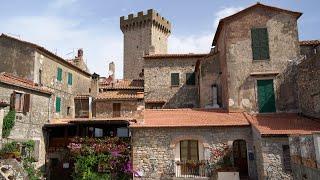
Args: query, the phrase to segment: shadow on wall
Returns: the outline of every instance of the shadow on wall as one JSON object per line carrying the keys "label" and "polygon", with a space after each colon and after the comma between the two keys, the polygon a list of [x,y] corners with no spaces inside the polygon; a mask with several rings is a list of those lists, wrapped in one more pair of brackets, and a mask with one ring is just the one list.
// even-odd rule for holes
{"label": "shadow on wall", "polygon": [[167,101],[163,107],[164,108],[174,109],[177,108],[194,108],[199,106],[198,100],[198,96],[197,85],[186,85],[185,83],[180,87],[170,87],[173,88],[179,88],[179,90],[171,97],[169,101]]}

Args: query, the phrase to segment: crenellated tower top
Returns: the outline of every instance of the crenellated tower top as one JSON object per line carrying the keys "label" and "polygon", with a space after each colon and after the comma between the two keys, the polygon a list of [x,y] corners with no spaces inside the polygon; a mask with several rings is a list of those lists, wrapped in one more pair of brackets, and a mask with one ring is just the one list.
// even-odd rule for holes
{"label": "crenellated tower top", "polygon": [[171,23],[163,17],[159,15],[159,13],[152,9],[149,9],[145,15],[143,11],[142,11],[135,15],[134,14],[130,14],[126,17],[124,16],[120,17],[120,30],[121,28],[122,32],[129,31],[134,29],[143,27],[147,26],[152,25],[156,27],[165,33],[171,34]]}

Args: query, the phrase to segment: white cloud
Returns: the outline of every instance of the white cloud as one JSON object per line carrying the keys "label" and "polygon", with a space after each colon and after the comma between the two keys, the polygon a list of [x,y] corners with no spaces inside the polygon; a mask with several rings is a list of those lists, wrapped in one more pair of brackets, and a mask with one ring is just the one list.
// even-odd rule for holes
{"label": "white cloud", "polygon": [[231,15],[242,10],[243,9],[245,8],[242,7],[225,7],[227,8],[222,8],[217,12],[215,13],[214,28],[217,28],[219,21],[219,20],[223,18]]}
{"label": "white cloud", "polygon": [[[206,53],[210,51],[211,44],[214,36],[214,32],[209,32],[203,33],[199,32],[199,35],[192,35],[186,36],[172,35],[169,39],[169,53]],[[231,15],[243,9],[243,7],[229,7],[225,8],[222,8],[214,14],[213,29],[215,30],[217,27],[220,19]]]}
{"label": "white cloud", "polygon": [[169,46],[168,49],[169,53],[208,53],[210,50],[210,46],[213,36],[213,35],[209,33],[207,34],[197,35],[185,36],[173,35],[170,37],[169,38],[168,42]]}
{"label": "white cloud", "polygon": [[[81,22],[69,19],[51,16],[25,16],[21,17],[15,17],[8,19],[0,19],[3,25],[0,25],[0,29],[5,33],[17,34],[20,35],[21,39],[41,45],[53,52],[57,51],[58,55],[64,58],[72,58],[76,53],[78,48],[83,48],[85,57],[91,73],[96,72],[102,76],[107,75],[107,66],[108,62],[114,61],[117,68],[117,72],[116,76],[121,79],[122,75],[122,36],[120,31],[116,34],[106,31],[104,27],[85,27],[81,26]],[[66,55],[73,51],[75,52],[68,55]],[[107,26],[106,24],[102,24],[103,26]]]}

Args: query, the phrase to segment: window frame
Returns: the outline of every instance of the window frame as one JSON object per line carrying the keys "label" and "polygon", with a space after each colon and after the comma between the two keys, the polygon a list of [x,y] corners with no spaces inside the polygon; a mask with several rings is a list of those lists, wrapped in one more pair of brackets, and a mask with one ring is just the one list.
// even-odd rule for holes
{"label": "window frame", "polygon": [[[255,27],[251,28],[251,43],[252,57],[253,61],[266,61],[270,60],[270,52],[268,28],[266,27]],[[264,54],[265,53],[267,54]]]}
{"label": "window frame", "polygon": [[73,82],[73,77],[72,73],[68,72],[68,83],[67,81],[68,85],[72,86]]}
{"label": "window frame", "polygon": [[[196,84],[195,72],[188,72],[190,73],[186,73],[186,85],[191,86],[195,86]],[[192,78],[193,81],[189,80]]]}
{"label": "window frame", "polygon": [[[171,73],[170,75],[171,81],[170,85],[171,83],[171,87],[176,87],[180,86],[180,73]],[[177,78],[177,83],[174,84],[174,78]]]}
{"label": "window frame", "polygon": [[[56,113],[60,113],[61,111],[61,103],[62,105],[61,101],[62,103],[61,97],[57,96],[56,98],[55,105],[55,111]],[[58,107],[58,101],[59,103],[59,110]]]}
{"label": "window frame", "polygon": [[57,81],[62,82],[62,81],[63,77],[62,79],[63,73],[62,68],[58,67],[57,70]]}

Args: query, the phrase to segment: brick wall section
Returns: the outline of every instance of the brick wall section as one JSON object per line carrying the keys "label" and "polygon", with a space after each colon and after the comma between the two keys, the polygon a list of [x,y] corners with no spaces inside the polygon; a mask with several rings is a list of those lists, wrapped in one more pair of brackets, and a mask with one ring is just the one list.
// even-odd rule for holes
{"label": "brick wall section", "polygon": [[199,97],[200,95],[199,105],[201,108],[214,106],[213,105],[213,93],[212,86],[215,85],[217,86],[218,103],[221,107],[222,97],[222,89],[221,82],[220,77],[221,79],[220,71],[221,73],[219,60],[215,57],[214,56],[210,56],[200,61],[199,88]]}
{"label": "brick wall section", "polygon": [[[194,108],[198,106],[198,101],[197,85],[186,85],[186,73],[191,73],[195,71],[195,65],[198,58],[160,58],[158,59],[151,59],[145,60],[145,66],[144,71],[145,81],[144,85],[145,97],[145,101],[165,101],[166,103],[164,108],[180,108],[187,107],[191,104]],[[171,86],[171,73],[180,73],[180,86]]]}
{"label": "brick wall section", "polygon": [[[289,60],[294,60],[298,58],[300,53],[298,38],[297,25],[296,17],[287,14],[259,8],[254,9],[232,20],[226,22],[218,40],[218,49],[221,54],[222,78],[223,86],[228,87],[227,94],[223,94],[223,100],[228,102],[223,102],[223,104],[228,105],[230,109],[244,109],[247,111],[258,111],[256,88],[256,78],[274,78],[276,102],[277,111],[293,111],[297,110],[297,100],[295,90],[295,81],[291,74],[291,70],[289,64]],[[270,60],[264,60],[256,61],[252,59],[251,36],[251,28],[256,27],[264,27],[268,28]],[[256,72],[279,72],[279,76],[259,77],[252,77],[249,73]]]}
{"label": "brick wall section", "polygon": [[96,117],[99,118],[112,118],[113,116],[113,103],[120,103],[121,105],[120,116],[123,117],[130,118],[134,118],[140,115],[139,107],[143,106],[143,101],[133,100],[134,101],[128,100],[119,101],[115,100],[100,100],[95,102],[96,113]]}
{"label": "brick wall section", "polygon": [[283,160],[283,151],[282,146],[285,145],[289,145],[289,141],[287,137],[261,137],[253,127],[253,136],[255,156],[257,168],[257,172],[259,179],[293,179],[292,174],[291,172],[287,171],[284,169]]}
{"label": "brick wall section", "polygon": [[299,69],[297,81],[298,87],[300,108],[303,114],[314,117],[319,118],[320,118],[320,52],[317,53],[317,54],[305,60],[300,64],[299,65],[298,69]]}
{"label": "brick wall section", "polygon": [[[133,158],[133,166],[135,170],[143,172],[145,179],[157,178],[166,176],[172,168],[170,168],[172,161],[176,161],[180,159],[175,159],[175,145],[181,141],[179,140],[193,139],[199,141],[200,145],[204,146],[204,151],[199,151],[200,158],[207,159],[211,159],[210,150],[217,148],[223,143],[233,142],[234,140],[241,139],[246,140],[248,148],[248,151],[252,151],[252,146],[251,131],[250,127],[241,127],[217,128],[219,127],[197,128],[193,127],[191,132],[190,128],[140,128],[131,128],[132,136]],[[252,161],[249,161],[249,176],[255,178],[255,169]],[[152,169],[151,161],[155,161],[154,166],[154,172]]]}
{"label": "brick wall section", "polygon": [[33,70],[34,68],[34,50],[31,48],[16,42],[17,41],[9,39],[2,37],[0,37],[0,55],[1,53],[0,62],[0,72],[7,72],[29,80],[33,80],[34,74]]}
{"label": "brick wall section", "polygon": [[[37,92],[11,86],[2,84],[0,84],[0,98],[6,100],[4,101],[10,102],[10,97],[13,91],[17,91],[25,93],[30,94],[30,110],[25,114],[18,112],[16,114],[15,124],[8,138],[15,140],[28,140],[30,139],[35,140],[39,140],[39,149],[38,156],[39,158],[37,164],[39,167],[45,164],[45,142],[44,140],[45,136],[42,130],[43,125],[49,122],[50,116],[50,96],[41,93],[37,93]],[[6,115],[10,108],[6,107],[4,110]],[[2,123],[0,127],[2,130]]]}

